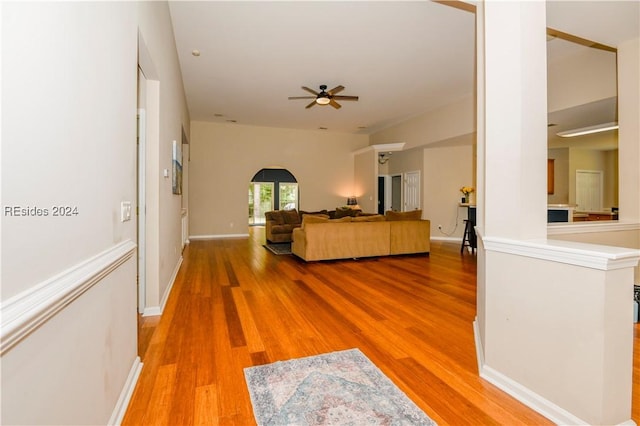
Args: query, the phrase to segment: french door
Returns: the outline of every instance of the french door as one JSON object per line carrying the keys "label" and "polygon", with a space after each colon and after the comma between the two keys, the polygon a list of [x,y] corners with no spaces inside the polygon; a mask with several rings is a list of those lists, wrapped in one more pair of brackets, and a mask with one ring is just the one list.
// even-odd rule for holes
{"label": "french door", "polygon": [[251,182],[249,185],[248,197],[249,211],[249,225],[256,225],[265,224],[265,213],[274,209],[274,182]]}

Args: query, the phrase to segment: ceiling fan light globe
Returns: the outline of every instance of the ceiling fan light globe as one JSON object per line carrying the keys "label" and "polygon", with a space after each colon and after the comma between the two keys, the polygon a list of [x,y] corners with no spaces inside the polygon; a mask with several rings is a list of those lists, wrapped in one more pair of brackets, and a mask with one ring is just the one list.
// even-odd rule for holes
{"label": "ceiling fan light globe", "polygon": [[320,105],[326,105],[330,103],[330,99],[327,97],[319,97],[316,99],[316,103]]}

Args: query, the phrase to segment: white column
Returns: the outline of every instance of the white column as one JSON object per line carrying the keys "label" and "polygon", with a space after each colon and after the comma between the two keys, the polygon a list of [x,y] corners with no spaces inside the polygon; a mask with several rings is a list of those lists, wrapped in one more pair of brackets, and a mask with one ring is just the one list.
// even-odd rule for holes
{"label": "white column", "polygon": [[[476,339],[480,376],[559,424],[619,424],[630,420],[633,341],[632,303],[633,269],[640,256],[639,250],[547,240],[546,207],[547,108],[546,101],[546,2],[489,1],[479,3],[477,8],[478,56],[478,179],[478,230],[479,234]],[[620,90],[631,90],[620,111],[621,138],[630,138],[625,150],[638,162],[638,57],[636,43],[620,60],[637,62],[621,73],[621,81],[636,80]],[[639,176],[637,169],[622,177],[628,190],[637,192]],[[635,219],[640,215],[639,209],[621,203]]]}
{"label": "white column", "polygon": [[484,196],[485,200],[483,232],[488,235],[512,238],[546,238],[546,188],[547,126],[546,39],[546,10],[544,2],[484,2],[484,88],[485,92],[484,109],[485,124],[484,145]]}

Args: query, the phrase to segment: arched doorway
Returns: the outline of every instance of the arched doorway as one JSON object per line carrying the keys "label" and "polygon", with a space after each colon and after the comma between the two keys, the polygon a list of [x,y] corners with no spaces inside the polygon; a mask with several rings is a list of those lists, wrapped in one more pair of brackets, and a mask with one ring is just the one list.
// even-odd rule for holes
{"label": "arched doorway", "polygon": [[254,175],[249,185],[248,197],[249,225],[261,225],[265,224],[265,212],[273,210],[286,210],[297,209],[299,196],[298,185],[296,178],[287,169],[264,168]]}

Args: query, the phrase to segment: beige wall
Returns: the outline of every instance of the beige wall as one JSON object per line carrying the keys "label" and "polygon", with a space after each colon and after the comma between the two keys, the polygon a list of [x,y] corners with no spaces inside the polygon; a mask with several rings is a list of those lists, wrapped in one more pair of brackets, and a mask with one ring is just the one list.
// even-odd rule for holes
{"label": "beige wall", "polygon": [[[453,238],[462,239],[464,228],[464,221],[467,217],[468,212],[466,207],[460,207],[462,193],[458,190],[463,186],[475,186],[473,146],[462,146],[427,148],[423,150],[424,167],[423,180],[424,191],[423,212],[423,218],[431,220],[431,232],[432,238]],[[472,203],[475,199],[475,194],[472,194]],[[442,230],[438,230],[438,225],[442,225]]]}
{"label": "beige wall", "polygon": [[376,151],[372,149],[367,149],[354,155],[354,194],[357,198],[358,204],[364,212],[371,213],[377,213],[377,168],[378,164]]}
{"label": "beige wall", "polygon": [[368,145],[368,136],[354,135],[321,131],[311,131],[201,122],[193,122],[191,128],[190,196],[189,200],[190,222],[190,235],[195,236],[206,236],[243,235],[248,233],[248,183],[261,168],[280,167],[288,169],[296,178],[299,184],[300,198],[299,209],[304,210],[332,209],[346,204],[346,198],[354,193],[354,159],[352,153]]}
{"label": "beige wall", "polygon": [[371,135],[371,144],[384,144],[400,142],[405,142],[405,150],[449,139],[453,137],[469,134],[475,132],[475,99],[472,95],[451,104],[432,110],[401,123],[379,131]]}
{"label": "beige wall", "polygon": [[[2,315],[3,345],[6,329],[5,308],[10,305],[21,313],[11,325],[26,333],[2,355],[2,424],[103,424],[116,420],[125,407],[117,404],[132,384],[139,364],[137,357],[135,219],[123,223],[120,219],[120,201],[136,202],[136,119],[138,35],[142,32],[154,58],[162,90],[158,106],[156,178],[159,167],[170,167],[170,139],[180,139],[179,122],[188,122],[167,6],[165,2],[33,2],[2,3],[2,203],[8,205],[49,208],[49,217],[2,217]],[[161,211],[157,218],[158,263],[160,280],[167,281],[167,270],[174,269],[177,258],[172,249],[180,234],[174,230],[173,217],[179,215],[179,201],[159,191],[152,209]],[[51,207],[59,205],[77,206],[77,216],[53,217]],[[45,313],[43,322],[30,331],[28,313]],[[70,302],[59,307],[59,297]],[[37,296],[38,305],[26,303]]]}

